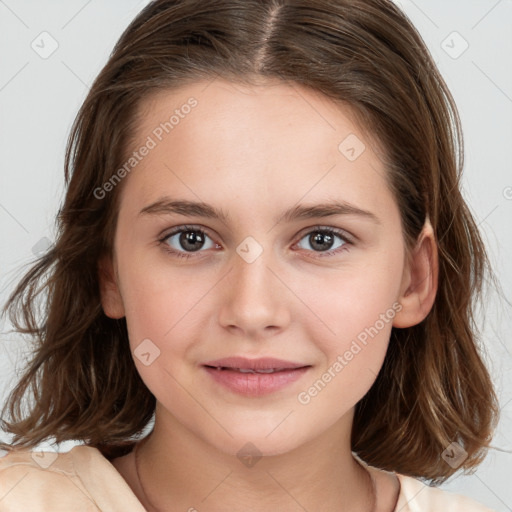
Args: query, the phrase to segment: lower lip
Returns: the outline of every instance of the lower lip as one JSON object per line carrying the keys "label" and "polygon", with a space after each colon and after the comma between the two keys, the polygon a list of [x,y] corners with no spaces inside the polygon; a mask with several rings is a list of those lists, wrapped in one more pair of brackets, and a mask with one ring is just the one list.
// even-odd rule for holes
{"label": "lower lip", "polygon": [[248,396],[261,396],[275,392],[296,381],[306,373],[309,367],[304,367],[296,369],[286,370],[273,373],[242,373],[235,370],[218,370],[214,368],[202,366],[214,380],[236,393]]}

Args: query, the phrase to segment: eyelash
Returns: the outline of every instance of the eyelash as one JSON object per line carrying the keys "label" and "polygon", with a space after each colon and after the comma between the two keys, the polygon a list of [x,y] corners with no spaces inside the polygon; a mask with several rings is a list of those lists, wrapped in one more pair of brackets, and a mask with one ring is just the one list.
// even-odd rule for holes
{"label": "eyelash", "polygon": [[[303,235],[301,237],[298,241],[313,233],[319,233],[335,235],[339,237],[344,243],[342,246],[334,250],[322,252],[318,252],[319,256],[315,257],[328,257],[333,255],[337,255],[342,252],[348,250],[348,246],[353,245],[353,241],[342,231],[328,226],[315,226]],[[169,246],[166,242],[170,237],[183,232],[191,231],[199,233],[204,236],[211,238],[205,230],[199,227],[186,225],[184,226],[179,226],[159,239],[158,240],[158,245],[161,245],[165,251],[177,257],[188,259],[194,257],[196,257],[193,252],[176,251]],[[311,253],[316,251],[307,251]],[[203,251],[199,250],[198,253]]]}

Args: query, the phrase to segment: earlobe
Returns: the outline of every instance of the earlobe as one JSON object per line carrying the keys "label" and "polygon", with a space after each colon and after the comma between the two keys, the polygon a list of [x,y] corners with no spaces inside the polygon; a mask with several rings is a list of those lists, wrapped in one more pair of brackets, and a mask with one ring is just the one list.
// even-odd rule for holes
{"label": "earlobe", "polygon": [[114,319],[118,319],[125,316],[125,311],[121,295],[113,267],[112,261],[110,257],[105,256],[100,259],[98,263],[98,275],[101,299],[101,303],[106,316]]}
{"label": "earlobe", "polygon": [[392,326],[400,328],[410,327],[418,324],[426,318],[434,303],[437,291],[438,281],[438,256],[437,245],[432,227],[428,218],[427,219],[417,243],[408,260],[403,276],[400,296],[397,300],[403,308],[396,314]]}

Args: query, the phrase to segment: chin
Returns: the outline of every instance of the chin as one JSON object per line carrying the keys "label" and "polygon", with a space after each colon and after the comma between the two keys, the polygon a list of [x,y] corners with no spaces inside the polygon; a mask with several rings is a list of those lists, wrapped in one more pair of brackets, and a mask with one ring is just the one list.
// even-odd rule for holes
{"label": "chin", "polygon": [[214,445],[221,451],[228,455],[237,457],[243,462],[244,456],[260,457],[264,456],[266,457],[282,455],[295,449],[301,443],[287,435],[279,434],[276,432],[267,437],[268,431],[261,431],[256,432],[255,429],[249,429],[245,434],[240,432],[235,433],[231,432],[234,435],[225,440],[225,443],[219,444],[219,438],[212,440]]}

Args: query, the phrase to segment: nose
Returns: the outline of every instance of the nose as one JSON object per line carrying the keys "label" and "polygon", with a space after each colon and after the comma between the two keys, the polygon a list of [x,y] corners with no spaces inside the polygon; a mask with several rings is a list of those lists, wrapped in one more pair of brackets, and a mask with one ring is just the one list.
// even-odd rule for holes
{"label": "nose", "polygon": [[246,260],[238,254],[233,254],[233,264],[230,271],[221,284],[223,292],[220,296],[219,322],[222,327],[246,338],[258,338],[278,333],[286,328],[290,322],[290,306],[292,294],[286,286],[270,250],[264,250],[254,261]]}

